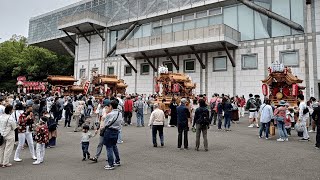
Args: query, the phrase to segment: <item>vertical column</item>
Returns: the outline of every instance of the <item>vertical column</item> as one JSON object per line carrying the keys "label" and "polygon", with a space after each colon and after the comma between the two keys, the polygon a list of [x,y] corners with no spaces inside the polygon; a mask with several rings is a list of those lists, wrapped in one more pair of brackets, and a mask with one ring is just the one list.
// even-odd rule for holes
{"label": "vertical column", "polygon": [[[233,96],[237,95],[236,94],[236,67],[232,67],[233,73]],[[232,55],[234,59],[235,65],[236,66],[237,65],[236,54],[235,50],[233,50],[233,55]]]}

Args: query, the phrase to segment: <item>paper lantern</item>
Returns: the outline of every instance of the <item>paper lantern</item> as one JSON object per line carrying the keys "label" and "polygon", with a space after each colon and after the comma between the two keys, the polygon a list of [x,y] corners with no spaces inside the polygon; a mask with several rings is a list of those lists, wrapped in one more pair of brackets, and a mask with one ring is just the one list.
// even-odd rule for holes
{"label": "paper lantern", "polygon": [[178,93],[180,91],[180,87],[178,83],[177,83],[173,85],[173,91],[174,93]]}
{"label": "paper lantern", "polygon": [[272,91],[272,95],[274,96],[278,95],[276,94],[281,90],[277,87],[274,87]]}
{"label": "paper lantern", "polygon": [[292,95],[294,96],[298,96],[299,89],[297,84],[292,84]]}
{"label": "paper lantern", "polygon": [[155,87],[155,92],[158,93],[159,93],[160,89],[159,84],[156,84]]}
{"label": "paper lantern", "polygon": [[264,96],[267,96],[268,94],[268,88],[266,84],[263,84],[262,87],[262,92]]}

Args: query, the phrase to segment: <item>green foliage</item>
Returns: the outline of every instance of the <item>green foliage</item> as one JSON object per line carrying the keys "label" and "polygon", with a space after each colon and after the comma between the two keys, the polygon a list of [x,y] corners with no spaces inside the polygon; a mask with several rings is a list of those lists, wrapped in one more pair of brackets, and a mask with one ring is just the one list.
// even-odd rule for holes
{"label": "green foliage", "polygon": [[58,55],[46,49],[34,46],[28,46],[26,38],[21,36],[13,35],[11,39],[0,44],[0,89],[9,90],[16,89],[15,85],[16,77],[21,76],[26,76],[28,80],[37,81],[42,81],[49,75],[73,75],[73,57]]}

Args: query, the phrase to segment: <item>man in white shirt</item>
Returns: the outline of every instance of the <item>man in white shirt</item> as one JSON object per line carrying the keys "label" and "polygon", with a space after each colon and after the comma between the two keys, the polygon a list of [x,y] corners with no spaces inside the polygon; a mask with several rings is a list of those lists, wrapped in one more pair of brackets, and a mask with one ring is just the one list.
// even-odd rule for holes
{"label": "man in white shirt", "polygon": [[161,146],[164,146],[164,141],[163,130],[165,118],[165,116],[164,112],[160,109],[158,108],[159,106],[156,102],[154,105],[154,110],[151,114],[148,126],[152,126],[152,133],[153,143],[154,147],[157,147],[157,138],[156,140],[157,131],[159,131],[159,135],[161,143]]}
{"label": "man in white shirt", "polygon": [[301,141],[309,141],[309,137],[306,125],[307,125],[307,119],[309,116],[309,112],[306,104],[304,100],[304,96],[303,94],[299,94],[298,97],[298,101],[300,102],[299,107],[299,117],[298,122],[299,122],[303,125],[304,129],[303,134],[303,138],[299,140]]}

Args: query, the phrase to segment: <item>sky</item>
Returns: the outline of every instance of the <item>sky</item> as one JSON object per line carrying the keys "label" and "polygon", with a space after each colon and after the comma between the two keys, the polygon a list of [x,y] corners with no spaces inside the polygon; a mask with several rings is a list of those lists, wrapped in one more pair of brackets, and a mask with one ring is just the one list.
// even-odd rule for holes
{"label": "sky", "polygon": [[81,0],[0,0],[0,42],[6,41],[6,40],[10,39],[13,34],[22,35],[26,37],[28,36],[29,23],[29,19],[31,18],[59,8],[69,5],[76,2],[78,2]]}

